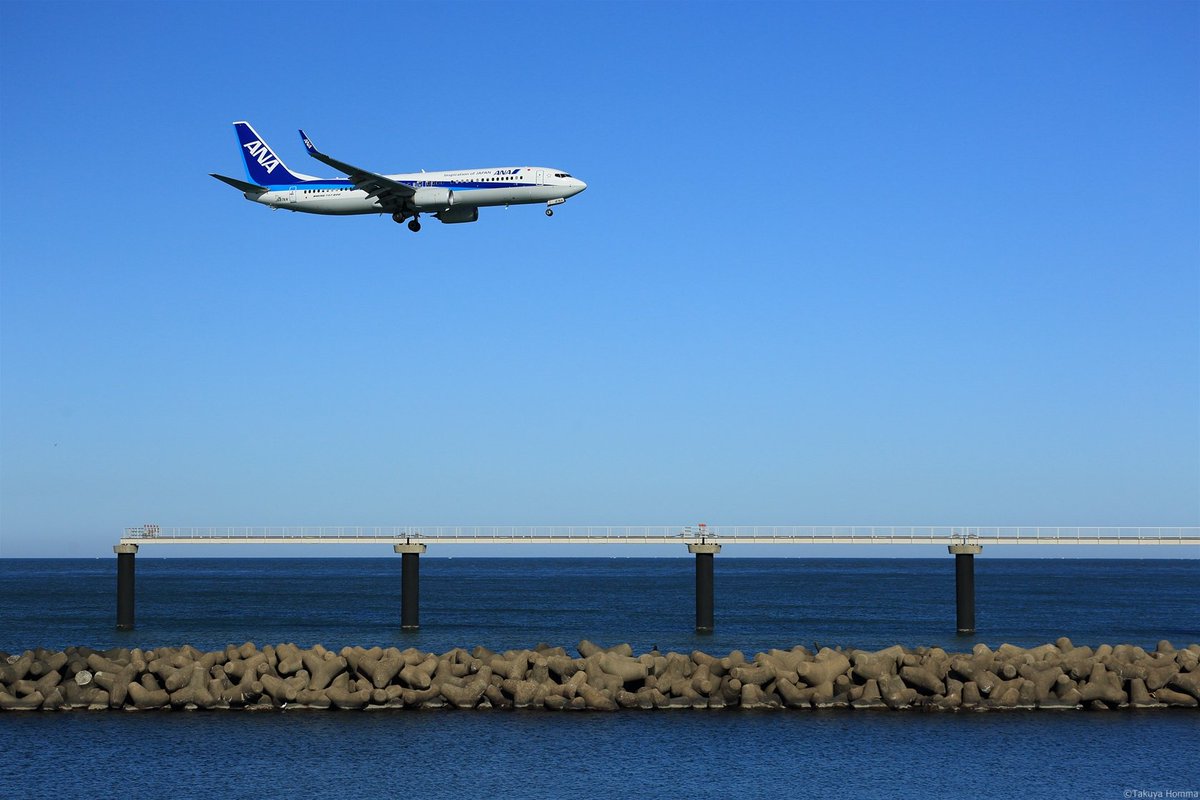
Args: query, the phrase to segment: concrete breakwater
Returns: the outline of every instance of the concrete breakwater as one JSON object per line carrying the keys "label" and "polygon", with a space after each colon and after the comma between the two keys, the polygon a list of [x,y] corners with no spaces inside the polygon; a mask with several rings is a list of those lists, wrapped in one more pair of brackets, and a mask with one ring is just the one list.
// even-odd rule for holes
{"label": "concrete breakwater", "polygon": [[1200,643],[1179,650],[1164,640],[1152,653],[1133,645],[1076,646],[1063,637],[1055,643],[1029,648],[977,645],[968,653],[950,653],[940,648],[904,648],[899,645],[876,651],[836,648],[772,650],[748,657],[739,650],[720,657],[693,650],[691,654],[650,652],[635,656],[629,644],[605,648],[584,640],[573,657],[562,646],[495,652],[483,647],[437,654],[412,649],[345,647],[336,652],[318,645],[303,649],[291,644],[227,646],[224,650],[203,652],[192,647],[94,650],[85,647],[0,654],[0,710],[219,709],[529,708],[595,710],[686,708],[782,708],[915,709],[943,711],[1036,708],[1073,709],[1200,707]]}

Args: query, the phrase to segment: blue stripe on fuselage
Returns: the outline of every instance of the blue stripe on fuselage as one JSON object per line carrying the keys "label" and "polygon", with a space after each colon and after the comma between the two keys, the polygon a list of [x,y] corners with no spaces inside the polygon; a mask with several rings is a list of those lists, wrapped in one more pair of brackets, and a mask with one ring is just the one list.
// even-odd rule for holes
{"label": "blue stripe on fuselage", "polygon": [[[419,181],[408,183],[397,181],[414,189],[423,188],[445,188],[453,190],[480,189],[530,188],[540,185],[535,183],[495,182]],[[281,191],[293,189],[355,189],[354,185],[348,181],[339,181],[335,179],[329,180],[302,182],[283,184],[270,184],[265,187],[272,191]]]}

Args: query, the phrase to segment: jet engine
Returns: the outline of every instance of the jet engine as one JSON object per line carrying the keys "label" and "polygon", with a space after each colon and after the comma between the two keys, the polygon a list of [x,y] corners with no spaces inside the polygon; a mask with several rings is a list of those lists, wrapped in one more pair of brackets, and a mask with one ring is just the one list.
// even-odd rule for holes
{"label": "jet engine", "polygon": [[454,191],[445,188],[423,187],[416,189],[414,194],[410,201],[414,208],[421,210],[429,210],[446,209],[454,204]]}
{"label": "jet engine", "polygon": [[458,223],[467,223],[477,221],[479,216],[478,208],[471,206],[462,207],[447,209],[436,213],[435,215],[441,222],[449,224]]}

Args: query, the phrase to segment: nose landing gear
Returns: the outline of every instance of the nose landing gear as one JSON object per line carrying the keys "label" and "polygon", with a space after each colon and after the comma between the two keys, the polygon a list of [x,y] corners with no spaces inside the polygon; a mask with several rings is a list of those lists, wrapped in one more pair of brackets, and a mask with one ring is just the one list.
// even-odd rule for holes
{"label": "nose landing gear", "polygon": [[545,213],[547,217],[552,217],[554,213],[553,209],[551,208],[545,208]]}

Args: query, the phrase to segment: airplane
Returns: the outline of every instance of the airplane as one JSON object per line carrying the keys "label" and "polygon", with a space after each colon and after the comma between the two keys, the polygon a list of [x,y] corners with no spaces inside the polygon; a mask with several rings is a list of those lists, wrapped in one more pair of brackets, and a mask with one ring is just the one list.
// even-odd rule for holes
{"label": "airplane", "polygon": [[562,170],[548,167],[500,167],[386,175],[368,171],[335,159],[317,150],[303,130],[298,131],[309,156],[348,176],[344,178],[320,178],[291,171],[247,121],[233,122],[243,155],[248,182],[210,172],[211,176],[243,192],[246,199],[277,209],[325,215],[390,214],[396,223],[408,222],[408,228],[415,233],[421,229],[420,215],[426,212],[444,223],[465,223],[478,221],[480,207],[546,203],[545,216],[554,216],[553,208],[587,188],[587,184]]}

